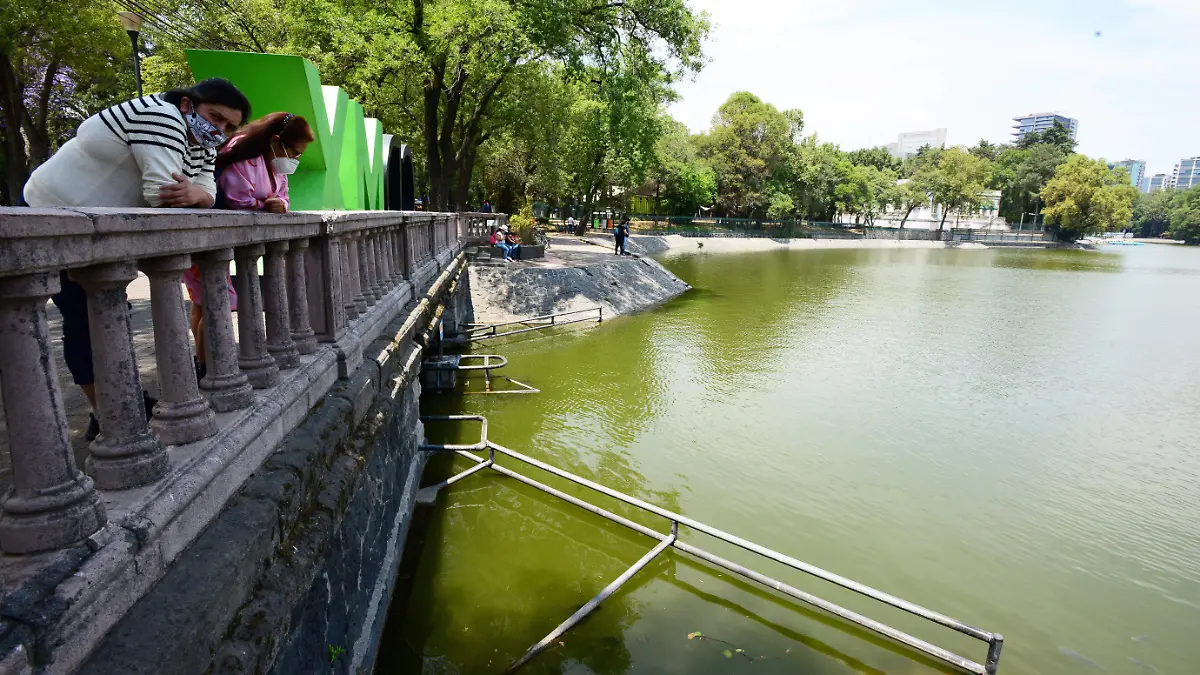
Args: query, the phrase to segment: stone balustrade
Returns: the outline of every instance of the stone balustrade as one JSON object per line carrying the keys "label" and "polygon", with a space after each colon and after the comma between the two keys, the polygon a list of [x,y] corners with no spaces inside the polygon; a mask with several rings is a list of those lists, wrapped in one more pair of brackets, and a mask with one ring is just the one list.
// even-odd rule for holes
{"label": "stone balustrade", "polygon": [[[96,536],[117,508],[124,523],[145,522],[164,531],[181,511],[173,503],[190,495],[230,495],[237,485],[210,492],[194,487],[240,461],[252,472],[255,464],[237,454],[288,433],[331,386],[358,366],[365,345],[455,257],[465,239],[501,215],[406,212],[315,212],[275,214],[213,210],[0,208],[0,392],[3,398],[12,483],[0,502],[0,551],[7,555],[56,550]],[[91,442],[82,471],[72,453],[46,305],[64,272],[87,293],[100,436]],[[148,277],[159,392],[153,411],[145,411],[127,304],[126,287],[140,271]],[[206,375],[197,382],[180,274],[197,264],[205,287]],[[170,561],[202,525],[178,525],[189,532],[161,553],[162,564]],[[238,309],[235,320],[226,287],[230,261],[236,262]]]}
{"label": "stone balustrade", "polygon": [[508,214],[486,213],[470,213],[457,214],[463,224],[462,240],[464,244],[484,244],[489,243],[492,229],[508,222]]}

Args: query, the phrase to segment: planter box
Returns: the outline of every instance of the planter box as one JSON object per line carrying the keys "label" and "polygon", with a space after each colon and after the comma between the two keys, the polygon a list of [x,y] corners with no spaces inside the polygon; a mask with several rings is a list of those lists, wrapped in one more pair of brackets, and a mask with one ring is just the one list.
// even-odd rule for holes
{"label": "planter box", "polygon": [[522,244],[517,251],[515,257],[521,260],[527,260],[537,258],[543,258],[545,255],[545,247],[542,245],[526,245]]}

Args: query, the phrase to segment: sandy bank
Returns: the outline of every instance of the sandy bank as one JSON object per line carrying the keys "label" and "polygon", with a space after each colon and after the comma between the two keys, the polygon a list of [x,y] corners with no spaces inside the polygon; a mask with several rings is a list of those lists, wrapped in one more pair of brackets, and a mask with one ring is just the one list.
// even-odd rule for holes
{"label": "sandy bank", "polygon": [[691,288],[653,259],[615,256],[600,248],[569,237],[552,237],[546,259],[492,266],[473,265],[469,267],[471,293],[477,323],[499,322],[602,306],[605,318],[644,310],[671,299]]}

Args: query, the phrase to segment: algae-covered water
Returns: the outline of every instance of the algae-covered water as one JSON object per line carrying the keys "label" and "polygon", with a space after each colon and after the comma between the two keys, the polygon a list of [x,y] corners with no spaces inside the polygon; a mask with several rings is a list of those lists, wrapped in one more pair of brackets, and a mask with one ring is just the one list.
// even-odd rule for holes
{"label": "algae-covered water", "polygon": [[[674,258],[664,263],[696,290],[656,311],[606,322],[600,327],[481,345],[475,350],[508,356],[507,374],[542,390],[529,396],[425,396],[425,413],[470,412],[488,416],[492,440],[1006,637],[1000,673],[1198,673],[1200,664],[1200,250],[1147,246],[1113,252],[969,250],[827,250]],[[654,545],[653,541],[501,476],[484,471],[446,490],[414,527],[401,592],[393,603],[377,673],[498,673]],[[580,626],[521,671],[531,673],[926,673],[939,668],[880,640],[672,552],[655,561]],[[980,661],[986,646],[685,530],[682,538]],[[478,438],[477,426],[428,426],[431,438]],[[601,496],[594,501],[665,532],[661,518],[639,516]],[[433,463],[427,481],[470,466],[462,459]],[[530,468],[527,473],[561,488],[564,484]]]}

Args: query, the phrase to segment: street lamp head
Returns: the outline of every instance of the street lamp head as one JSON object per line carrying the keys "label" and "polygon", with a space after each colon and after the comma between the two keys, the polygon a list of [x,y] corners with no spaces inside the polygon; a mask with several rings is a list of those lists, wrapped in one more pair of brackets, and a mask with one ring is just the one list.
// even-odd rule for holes
{"label": "street lamp head", "polygon": [[120,23],[127,32],[134,33],[140,32],[140,28],[144,19],[139,13],[133,12],[118,12]]}

